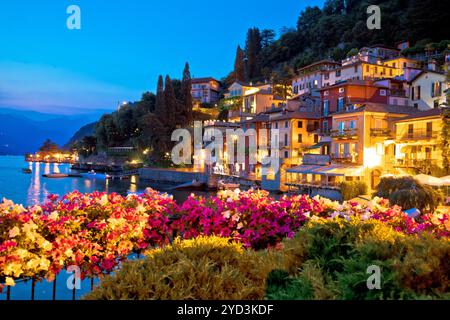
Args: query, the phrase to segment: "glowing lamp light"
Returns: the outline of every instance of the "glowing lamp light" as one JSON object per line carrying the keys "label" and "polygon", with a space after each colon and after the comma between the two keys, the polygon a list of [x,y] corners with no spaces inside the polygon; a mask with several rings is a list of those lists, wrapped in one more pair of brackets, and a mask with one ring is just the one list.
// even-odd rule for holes
{"label": "glowing lamp light", "polygon": [[365,148],[364,151],[364,166],[370,169],[381,165],[381,158],[377,153],[375,148]]}

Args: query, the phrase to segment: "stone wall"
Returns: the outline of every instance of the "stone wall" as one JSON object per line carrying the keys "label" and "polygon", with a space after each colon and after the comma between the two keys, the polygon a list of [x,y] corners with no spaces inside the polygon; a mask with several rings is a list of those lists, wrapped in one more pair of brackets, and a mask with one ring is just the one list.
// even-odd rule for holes
{"label": "stone wall", "polygon": [[145,180],[157,182],[167,183],[180,184],[192,181],[196,179],[200,182],[206,182],[207,179],[205,174],[201,172],[196,172],[180,170],[163,169],[147,168],[139,169],[139,177],[141,180]]}

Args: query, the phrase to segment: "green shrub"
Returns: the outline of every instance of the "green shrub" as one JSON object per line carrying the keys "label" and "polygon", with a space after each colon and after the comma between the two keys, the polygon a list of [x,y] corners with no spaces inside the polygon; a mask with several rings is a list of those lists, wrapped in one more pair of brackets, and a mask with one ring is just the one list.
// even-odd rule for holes
{"label": "green shrub", "polygon": [[389,199],[390,203],[401,206],[405,210],[412,208],[417,208],[422,211],[433,212],[439,204],[443,202],[443,194],[439,191],[434,189],[430,186],[420,184],[420,183],[411,176],[407,176],[403,177],[385,177],[381,179],[374,196],[376,196]]}
{"label": "green shrub", "polygon": [[[268,299],[349,299],[354,300],[377,299],[444,299],[450,297],[450,242],[447,238],[436,239],[430,236],[406,236],[395,231],[381,222],[373,220],[362,221],[358,218],[354,218],[349,221],[342,219],[310,221],[293,239],[284,242],[287,266],[290,276],[278,277],[278,282],[270,278],[266,294]],[[381,268],[381,289],[369,290],[366,285],[370,274],[366,271],[371,264]]]}
{"label": "green shrub", "polygon": [[267,276],[271,270],[284,267],[281,253],[274,251],[255,252],[251,250],[245,250],[242,245],[225,238],[213,237],[200,237],[192,240],[175,240],[173,245],[149,251],[147,257],[143,260],[124,263],[122,268],[115,275],[105,278],[93,292],[87,295],[86,299],[113,299],[164,300],[168,299],[183,300],[198,299],[202,300],[229,299],[243,300],[250,299],[263,299],[265,292]]}
{"label": "green shrub", "polygon": [[367,184],[365,182],[361,181],[347,181],[340,183],[340,188],[342,196],[342,197],[344,201],[352,199],[361,195],[363,195],[367,194],[368,190]]}

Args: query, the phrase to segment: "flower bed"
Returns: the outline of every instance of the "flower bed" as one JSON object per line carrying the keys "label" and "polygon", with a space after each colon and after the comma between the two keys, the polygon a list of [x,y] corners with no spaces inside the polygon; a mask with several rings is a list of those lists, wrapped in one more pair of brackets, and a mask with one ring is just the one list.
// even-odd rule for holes
{"label": "flower bed", "polygon": [[346,201],[342,204],[318,197],[312,198],[304,195],[296,196],[284,196],[276,201],[264,191],[224,192],[208,198],[191,195],[185,202],[178,204],[170,197],[149,189],[142,196],[132,195],[125,197],[115,194],[94,193],[90,194],[71,193],[60,198],[52,194],[44,205],[25,208],[6,200],[0,203],[0,284],[14,285],[14,279],[29,277],[52,280],[64,268],[71,265],[80,266],[83,277],[94,277],[109,273],[132,252],[137,252],[156,246],[162,246],[169,243],[176,233],[187,240],[202,235],[212,235],[231,238],[243,244],[245,248],[261,249],[279,245],[284,238],[292,237],[308,220],[322,217],[330,219],[357,217],[382,221],[396,230],[408,234],[429,233],[437,237],[448,237],[450,233],[449,211],[425,215],[417,219],[410,218],[396,206],[390,207],[388,201],[377,198],[368,206]]}

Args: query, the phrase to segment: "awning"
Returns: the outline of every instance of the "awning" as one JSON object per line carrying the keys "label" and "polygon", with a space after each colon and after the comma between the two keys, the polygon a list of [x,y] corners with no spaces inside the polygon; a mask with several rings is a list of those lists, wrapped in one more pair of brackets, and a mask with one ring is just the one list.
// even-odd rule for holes
{"label": "awning", "polygon": [[286,170],[286,172],[291,173],[310,174],[315,174],[316,171],[319,170],[325,166],[313,165],[301,165],[293,168],[291,168]]}
{"label": "awning", "polygon": [[330,145],[331,143],[331,141],[323,141],[321,142],[320,142],[316,144],[306,148],[307,149],[317,149],[323,147],[321,146]]}
{"label": "awning", "polygon": [[413,177],[420,182],[422,184],[433,186],[442,186],[444,185],[444,181],[439,178],[428,175],[422,174],[420,174]]}
{"label": "awning", "polygon": [[334,164],[334,165],[323,166],[315,165],[301,165],[287,170],[285,171],[289,173],[306,174],[313,174],[331,176],[349,176],[358,177],[364,175],[364,168],[361,166],[351,166]]}

